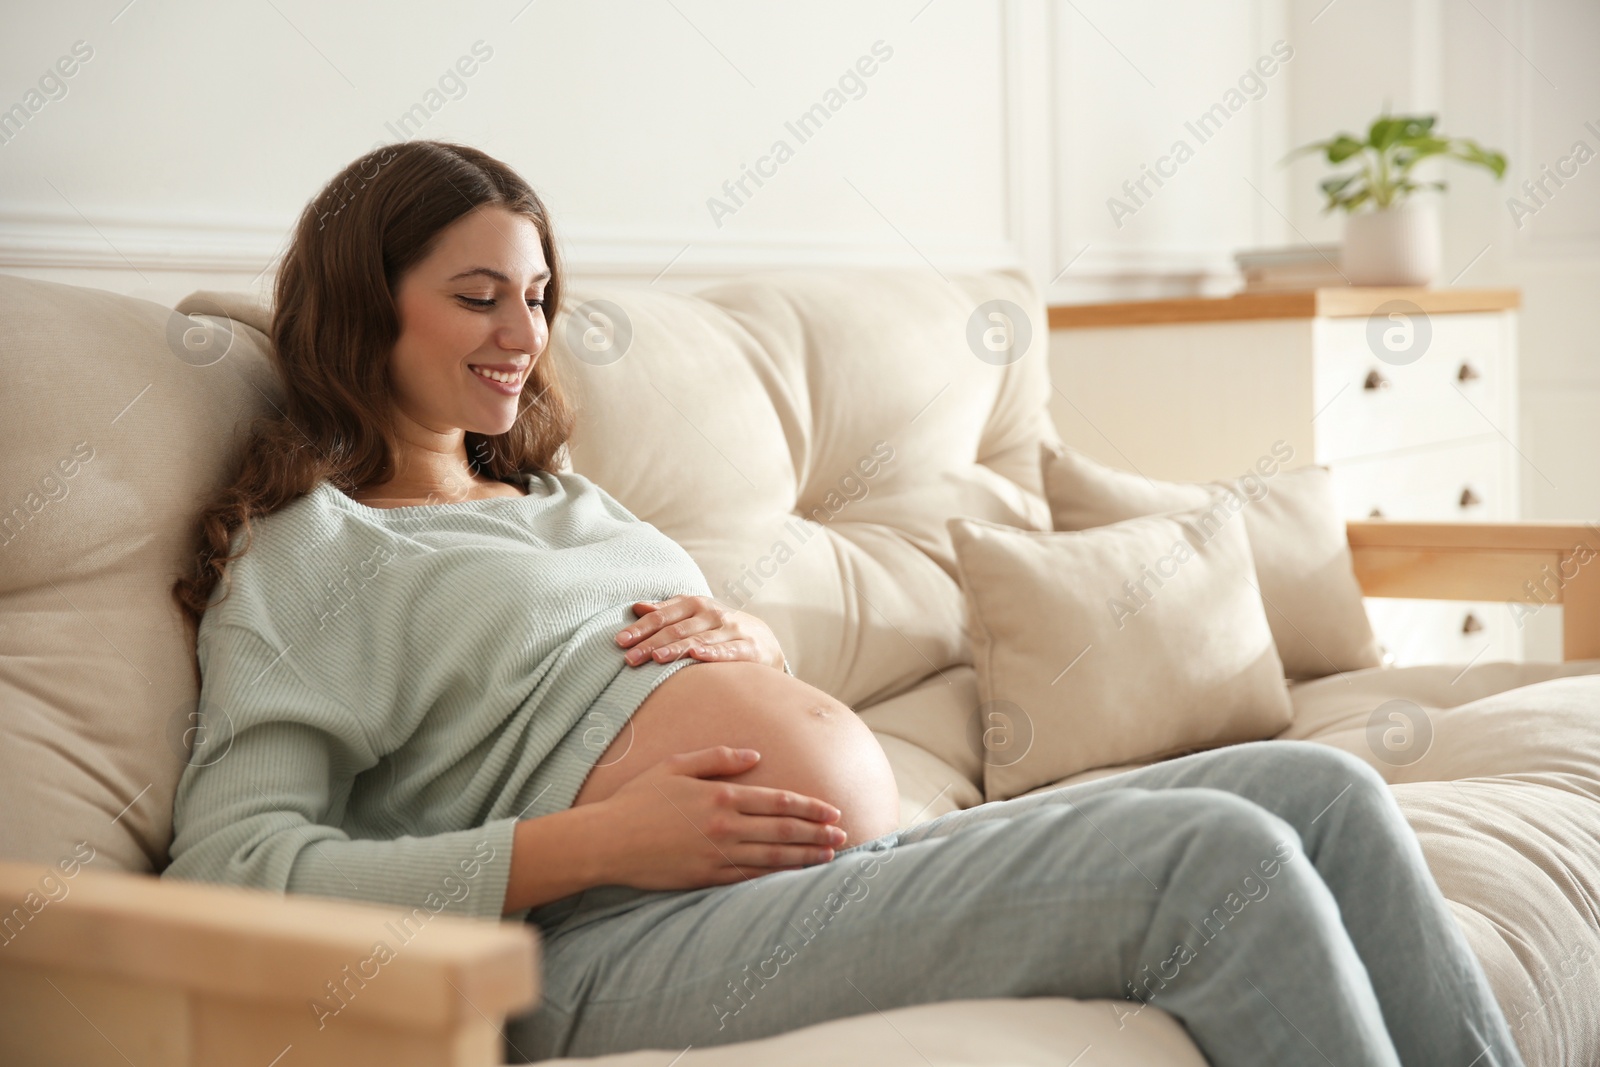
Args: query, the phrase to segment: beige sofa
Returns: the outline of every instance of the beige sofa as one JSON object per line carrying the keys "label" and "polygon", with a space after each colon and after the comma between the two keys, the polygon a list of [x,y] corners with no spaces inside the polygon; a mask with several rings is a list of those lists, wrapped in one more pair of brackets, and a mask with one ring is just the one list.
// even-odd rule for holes
{"label": "beige sofa", "polygon": [[[243,294],[195,294],[174,310],[106,292],[0,276],[0,417],[7,434],[0,474],[0,806],[0,1062],[74,1064],[499,1064],[501,1022],[537,998],[537,931],[439,916],[378,971],[369,959],[393,916],[381,907],[156,880],[169,840],[172,791],[194,737],[195,660],[166,598],[198,501],[218,480],[241,421],[272,403],[276,389],[264,361],[266,312]],[[945,518],[956,514],[1047,530],[1038,445],[1056,436],[1047,414],[1044,310],[1028,283],[1001,273],[943,279],[929,269],[777,272],[689,295],[574,285],[552,349],[581,412],[569,462],[689,549],[718,595],[766,618],[801,676],[854,706],[875,732],[896,768],[907,824],[980,802],[984,753],[976,724],[977,690]],[[1567,663],[1369,670],[1296,685],[1289,737],[1342,746],[1374,762],[1390,780],[1531,1064],[1600,1063],[1600,677],[1600,566],[1575,566],[1600,546],[1600,530],[1580,525],[1456,526],[1352,523],[1356,573],[1369,594],[1515,600],[1547,569],[1562,574]],[[743,1046],[642,1051],[574,1064],[1066,1064],[1173,1064],[1204,1063],[1180,1025],[1161,1011],[1117,1012],[1118,1001],[984,999],[863,1014]],[[1376,758],[1369,734],[1373,710],[1390,699],[1410,700],[1433,736],[1425,757],[1401,765]],[[1021,306],[1033,333],[1022,358],[1000,365],[977,357],[970,328],[978,305],[999,298]]]}

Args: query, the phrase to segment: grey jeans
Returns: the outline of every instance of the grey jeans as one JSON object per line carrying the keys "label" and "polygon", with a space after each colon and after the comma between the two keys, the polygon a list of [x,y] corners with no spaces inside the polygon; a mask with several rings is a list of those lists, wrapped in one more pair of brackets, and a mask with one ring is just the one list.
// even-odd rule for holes
{"label": "grey jeans", "polygon": [[1213,1065],[1357,1064],[1507,1067],[1523,1063],[1487,980],[1425,864],[1419,844],[1380,775],[1353,754],[1312,742],[1261,741],[1202,752],[1037,795],[976,806],[840,851],[831,862],[724,886],[676,892],[603,885],[543,906],[528,916],[544,933],[542,1005],[508,1023],[506,1056],[512,1062],[653,1048],[677,1050],[755,1039],[830,1019],[931,1001],[1003,997],[1116,998],[1119,1017],[1155,1005],[1177,1018]]}

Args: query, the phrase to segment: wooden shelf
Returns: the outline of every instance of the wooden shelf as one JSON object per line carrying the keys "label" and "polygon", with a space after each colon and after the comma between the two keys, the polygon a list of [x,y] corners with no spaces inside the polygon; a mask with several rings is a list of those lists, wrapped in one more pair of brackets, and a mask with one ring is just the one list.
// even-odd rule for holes
{"label": "wooden shelf", "polygon": [[1226,298],[1202,297],[1111,303],[1055,305],[1049,306],[1049,323],[1051,330],[1135,325],[1323,317],[1366,317],[1391,300],[1407,300],[1428,314],[1514,310],[1521,306],[1520,290],[1512,289],[1331,287],[1299,291],[1236,294]]}

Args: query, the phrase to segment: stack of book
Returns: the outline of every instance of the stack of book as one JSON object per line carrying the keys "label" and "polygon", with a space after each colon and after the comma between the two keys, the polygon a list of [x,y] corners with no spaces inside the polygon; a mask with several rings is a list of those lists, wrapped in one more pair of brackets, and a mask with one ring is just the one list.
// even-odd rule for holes
{"label": "stack of book", "polygon": [[1244,292],[1270,292],[1300,290],[1349,285],[1348,281],[1340,271],[1341,244],[1303,245],[1275,248],[1241,250],[1234,255],[1237,266],[1245,281]]}

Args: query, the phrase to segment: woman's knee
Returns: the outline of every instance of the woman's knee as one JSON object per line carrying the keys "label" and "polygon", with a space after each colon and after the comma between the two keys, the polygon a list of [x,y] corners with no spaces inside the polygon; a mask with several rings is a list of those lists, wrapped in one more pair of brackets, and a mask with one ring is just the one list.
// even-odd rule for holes
{"label": "woman's knee", "polygon": [[1293,809],[1284,809],[1304,834],[1342,824],[1359,824],[1362,833],[1379,832],[1406,833],[1409,826],[1392,790],[1379,771],[1361,757],[1334,746],[1307,741],[1275,740],[1258,743],[1271,747],[1270,762],[1286,796],[1300,799]]}
{"label": "woman's knee", "polygon": [[1186,833],[1191,835],[1196,848],[1218,860],[1227,859],[1249,865],[1260,859],[1285,852],[1298,853],[1301,844],[1299,833],[1292,824],[1261,805],[1229,791],[1210,788],[1163,790],[1165,806],[1182,819]]}
{"label": "woman's knee", "polygon": [[1183,883],[1189,892],[1209,894],[1219,885],[1268,868],[1272,870],[1302,854],[1301,835],[1291,823],[1259,804],[1230,791],[1206,787],[1183,787],[1154,790],[1128,790],[1109,812],[1093,813],[1103,832],[1129,854],[1137,854],[1134,843],[1162,870],[1164,876],[1157,879],[1164,885]]}
{"label": "woman's knee", "polygon": [[1251,743],[1250,748],[1257,748],[1267,755],[1271,766],[1290,787],[1300,792],[1331,790],[1330,798],[1348,787],[1387,796],[1388,786],[1381,774],[1372,764],[1347,750],[1314,741],[1276,739]]}

